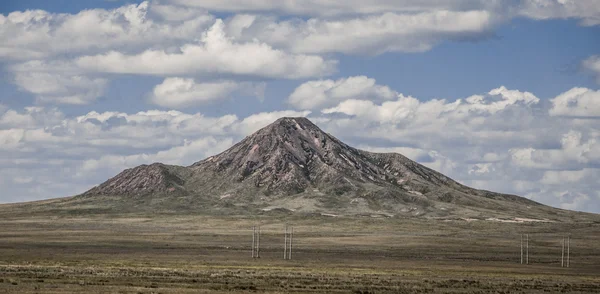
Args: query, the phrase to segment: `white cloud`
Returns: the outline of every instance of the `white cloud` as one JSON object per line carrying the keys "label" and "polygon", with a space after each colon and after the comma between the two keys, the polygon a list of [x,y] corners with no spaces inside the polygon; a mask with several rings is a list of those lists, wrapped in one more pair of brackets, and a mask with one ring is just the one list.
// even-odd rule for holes
{"label": "white cloud", "polygon": [[34,94],[38,102],[45,103],[76,104],[86,104],[93,101],[102,95],[107,84],[107,80],[103,78],[92,78],[81,75],[72,75],[59,73],[39,72],[17,72],[15,75],[15,83],[23,90]]}
{"label": "white cloud", "polygon": [[344,100],[361,98],[371,100],[393,99],[397,97],[398,93],[386,86],[378,85],[375,80],[364,76],[356,76],[334,80],[325,80],[309,81],[302,84],[295,89],[288,99],[289,103],[299,109],[314,109],[318,107],[329,106],[334,105]]}
{"label": "white cloud", "polygon": [[366,120],[378,122],[397,123],[403,120],[411,119],[419,105],[419,101],[412,97],[401,96],[401,98],[395,101],[384,102],[380,105],[377,105],[370,101],[353,99],[344,101],[335,107],[323,110],[322,112],[327,114],[338,113],[360,117]]}
{"label": "white cloud", "polygon": [[[7,110],[0,117],[0,148],[11,149],[20,148],[20,153],[11,158],[17,159],[22,154],[24,159],[36,157],[38,151],[40,156],[51,154],[53,159],[96,156],[117,151],[121,153],[150,154],[187,144],[203,138],[212,137],[219,141],[223,138],[241,138],[283,116],[305,116],[311,112],[283,111],[258,113],[240,120],[236,115],[226,115],[218,117],[206,116],[200,113],[189,114],[178,111],[168,111],[152,110],[135,113],[108,112],[100,113],[93,111],[81,116],[68,118],[54,109],[29,108],[24,111]],[[8,120],[18,116],[18,120]],[[147,150],[157,150],[151,153]]]}
{"label": "white cloud", "polygon": [[4,110],[0,108],[0,128],[15,128],[28,129],[48,126],[49,125],[54,125],[60,123],[64,118],[63,114],[57,108],[29,107],[25,107],[24,111],[20,112],[12,109],[8,109]]}
{"label": "white cloud", "polygon": [[600,56],[596,55],[589,57],[582,62],[583,67],[588,70],[594,75],[595,75],[597,81],[600,85]]}
{"label": "white cloud", "polygon": [[600,169],[591,169],[585,168],[580,170],[563,170],[559,171],[551,170],[545,171],[543,177],[541,181],[544,184],[551,185],[572,184],[576,184],[582,182],[586,177],[592,181],[600,176]]}
{"label": "white cloud", "polygon": [[486,174],[494,171],[494,169],[493,164],[489,163],[480,163],[476,164],[472,164],[468,172],[470,174]]}
{"label": "white cloud", "polygon": [[361,1],[357,0],[339,1],[302,0],[296,1],[264,0],[251,1],[237,0],[207,0],[203,1],[183,0],[171,0],[170,2],[174,4],[196,7],[217,11],[238,12],[269,12],[273,11],[285,14],[298,15],[317,15],[328,16],[362,14],[374,14],[386,12],[402,12],[411,13],[436,10],[458,10],[496,7],[500,4],[495,1],[451,0],[383,0]]}
{"label": "white cloud", "polygon": [[550,168],[552,163],[550,162],[544,161],[544,157],[539,154],[536,149],[532,148],[516,148],[510,150],[511,160],[514,165],[519,166],[530,168]]}
{"label": "white cloud", "polygon": [[590,133],[591,138],[584,140],[581,132],[572,130],[567,133],[563,134],[560,142],[562,147],[551,149],[521,148],[510,149],[511,160],[515,165],[529,168],[548,169],[568,169],[588,165],[600,164],[600,137],[596,134]]}
{"label": "white cloud", "polygon": [[440,42],[447,40],[458,40],[478,38],[488,35],[497,20],[490,12],[481,10],[469,11],[449,11],[438,10],[413,14],[386,13],[379,15],[371,15],[348,19],[335,20],[314,18],[305,21],[298,19],[279,21],[270,17],[242,15],[233,17],[228,23],[229,30],[236,38],[244,40],[251,40],[255,38],[277,47],[286,49],[299,53],[324,53],[339,52],[347,54],[358,54],[375,55],[387,52],[420,52],[429,50]]}
{"label": "white cloud", "polygon": [[596,0],[517,0],[513,1],[467,0],[386,0],[361,1],[357,0],[339,1],[334,0],[330,1],[307,0],[291,1],[267,0],[250,1],[236,0],[211,0],[205,1],[183,0],[170,0],[171,3],[193,7],[197,7],[216,11],[237,12],[273,12],[286,15],[308,15],[328,17],[339,16],[379,14],[389,12],[411,14],[423,12],[440,11],[446,10],[451,11],[485,10],[503,17],[522,16],[538,20],[553,19],[564,19],[573,18],[581,20],[581,24],[588,26],[600,24],[600,10]]}
{"label": "white cloud", "polygon": [[[158,22],[147,17],[149,2],[142,3],[123,6],[112,10],[97,9],[83,10],[76,14],[55,14],[40,10],[32,10],[12,12],[6,16],[0,14],[0,40],[6,40],[0,47],[0,58],[19,59],[26,59],[48,57],[59,54],[68,54],[99,51],[110,49],[131,50],[139,49],[143,46],[171,46],[183,40],[187,40],[197,37],[197,32],[207,28],[214,18],[206,13],[197,12],[193,15],[188,15],[185,21],[170,23],[172,19],[167,17],[167,22]],[[160,12],[165,10],[160,7],[156,7]]]}
{"label": "white cloud", "polygon": [[27,127],[36,124],[35,119],[31,115],[27,114],[22,114],[14,110],[10,109],[4,113],[0,117],[0,126],[6,127],[7,126],[16,126]]}
{"label": "white cloud", "polygon": [[131,114],[110,112],[104,113],[92,112],[61,124],[60,128],[54,129],[58,133],[69,133],[85,140],[85,144],[95,147],[126,146],[132,150],[148,148],[163,148],[177,144],[181,144],[186,139],[209,135],[223,135],[230,132],[230,129],[238,119],[235,115],[227,115],[219,117],[208,117],[199,113],[189,114],[177,111],[167,111],[152,110]]}
{"label": "white cloud", "polygon": [[150,12],[155,14],[164,20],[172,22],[184,21],[197,18],[200,16],[210,17],[210,16],[205,9],[202,9],[190,7],[183,7],[174,5],[162,4],[157,1],[151,3],[149,8]]}
{"label": "white cloud", "polygon": [[167,164],[186,166],[205,158],[223,151],[232,146],[234,142],[231,138],[217,139],[210,136],[190,141],[186,141],[181,145],[175,146],[169,149],[160,151],[153,153],[145,153],[130,155],[104,155],[99,158],[85,160],[81,165],[79,172],[79,176],[84,176],[92,172],[97,172],[97,170],[102,169],[104,173],[117,173],[125,169],[137,166],[143,164],[148,164],[156,162]]}
{"label": "white cloud", "polygon": [[20,143],[23,138],[24,134],[24,130],[20,129],[4,129],[0,130],[0,150],[14,150],[18,148]]}
{"label": "white cloud", "polygon": [[557,116],[591,117],[600,117],[600,92],[585,88],[573,88],[559,95],[551,100],[552,104],[552,107],[549,111],[550,115]]}
{"label": "white cloud", "polygon": [[341,52],[355,54],[376,54],[395,51],[408,52],[424,51],[445,40],[470,39],[488,35],[495,24],[518,15],[539,19],[558,18],[578,18],[586,25],[599,24],[600,10],[594,0],[567,1],[559,0],[523,0],[506,3],[502,1],[465,0],[454,1],[446,0],[430,1],[410,0],[394,1],[390,0],[360,1],[324,1],[308,0],[295,2],[266,0],[249,2],[235,0],[199,1],[173,0],[166,3],[156,1],[127,5],[113,9],[91,9],[81,11],[75,14],[53,13],[41,10],[16,11],[6,15],[0,15],[0,40],[11,40],[0,45],[0,58],[25,60],[49,58],[57,55],[90,54],[104,55],[109,51],[129,56],[145,48],[150,53],[154,52],[167,54],[182,51],[182,46],[200,37],[199,33],[207,29],[216,19],[206,11],[257,12],[277,12],[285,14],[317,16],[306,21],[299,19],[277,21],[274,17],[238,15],[229,23],[236,28],[227,32],[238,31],[236,38],[241,37],[251,41],[255,38],[272,46],[284,48],[302,53]]}
{"label": "white cloud", "polygon": [[[223,22],[201,9],[166,5],[155,2],[143,2],[139,4],[127,5],[112,10],[98,9],[83,10],[75,14],[57,14],[40,10],[16,12],[0,16],[0,40],[6,40],[0,47],[0,59],[16,59],[19,63],[7,63],[7,69],[14,74],[13,82],[22,90],[33,94],[37,103],[74,104],[87,104],[102,96],[107,85],[109,76],[105,73],[192,77],[202,77],[214,82],[215,76],[230,79],[235,75],[250,79],[255,77],[278,78],[295,78],[318,77],[329,75],[336,70],[337,62],[317,55],[295,54],[275,48],[259,40],[236,41],[225,33]],[[155,99],[159,105],[170,107],[184,107],[195,103],[191,100],[214,100],[218,86],[227,86],[223,83],[212,82],[199,85],[195,90],[210,88],[203,95],[196,95],[194,99],[167,103],[175,99]],[[253,84],[241,83],[237,90],[246,93],[252,92],[260,98],[264,85],[258,82]]]}
{"label": "white cloud", "polygon": [[253,95],[262,100],[264,97],[265,83],[256,84],[248,83],[241,83],[233,81],[222,81],[216,82],[196,83],[192,78],[167,78],[161,83],[154,87],[150,100],[153,103],[160,106],[174,108],[180,108],[208,103],[220,99],[225,99],[236,93]]}
{"label": "white cloud", "polygon": [[344,101],[335,107],[322,110],[325,114],[340,113],[358,117],[365,120],[382,123],[401,123],[416,124],[425,123],[430,124],[432,118],[437,118],[438,123],[443,124],[452,121],[462,121],[466,118],[473,126],[482,124],[481,119],[474,119],[479,115],[494,114],[516,105],[523,105],[527,106],[537,104],[540,100],[529,92],[522,92],[514,90],[509,90],[502,86],[489,92],[487,96],[476,95],[465,99],[466,103],[460,99],[450,103],[436,99],[425,102],[421,102],[416,98],[399,94],[397,100],[384,102],[380,105],[366,100],[351,99]]}
{"label": "white cloud", "polygon": [[336,61],[328,60],[316,55],[301,55],[291,54],[275,49],[264,43],[253,41],[242,43],[237,43],[225,35],[223,21],[217,20],[212,27],[202,34],[199,44],[187,44],[179,48],[179,52],[171,52],[149,49],[139,54],[129,55],[114,51],[99,55],[78,57],[75,61],[77,67],[90,71],[116,73],[147,74],[164,76],[165,75],[203,74],[220,74],[251,75],[275,78],[300,78],[327,75],[333,72],[336,66]]}
{"label": "white cloud", "polygon": [[575,18],[580,19],[582,25],[591,26],[600,24],[600,6],[596,0],[522,0],[519,6],[519,14],[530,18],[542,20],[559,18],[560,19]]}
{"label": "white cloud", "polygon": [[[502,86],[492,90],[487,94],[494,96],[498,96],[502,99],[499,101],[492,102],[489,109],[491,112],[495,112],[499,110],[505,109],[507,106],[512,105],[519,103],[522,103],[526,105],[536,104],[540,101],[536,96],[529,92],[523,92],[516,90],[508,90],[506,87]],[[470,103],[476,105],[479,103]]]}

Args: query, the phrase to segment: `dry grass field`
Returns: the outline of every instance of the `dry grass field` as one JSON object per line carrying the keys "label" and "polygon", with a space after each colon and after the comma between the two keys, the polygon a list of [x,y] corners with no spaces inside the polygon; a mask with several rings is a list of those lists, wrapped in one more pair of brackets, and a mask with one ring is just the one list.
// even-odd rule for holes
{"label": "dry grass field", "polygon": [[[249,292],[290,293],[326,292],[331,293],[600,293],[600,223],[592,222],[565,224],[555,223],[502,223],[491,221],[447,221],[422,219],[309,217],[222,217],[131,214],[118,216],[96,215],[87,217],[42,215],[28,216],[4,215],[0,218],[0,293],[245,293]],[[283,227],[285,223],[294,226],[294,243],[293,260],[283,260]],[[562,236],[571,234],[571,268],[560,268]],[[258,224],[262,227],[260,259],[251,259],[252,226]],[[530,233],[529,265],[520,265],[520,233]]]}

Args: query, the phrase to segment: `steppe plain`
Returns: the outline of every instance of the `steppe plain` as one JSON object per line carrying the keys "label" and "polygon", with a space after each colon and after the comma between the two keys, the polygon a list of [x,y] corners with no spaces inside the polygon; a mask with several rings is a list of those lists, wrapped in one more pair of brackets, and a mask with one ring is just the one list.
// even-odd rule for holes
{"label": "steppe plain", "polygon": [[[268,214],[252,216],[175,214],[121,214],[101,213],[69,214],[34,212],[23,215],[20,205],[0,205],[0,293],[306,293],[315,292],[340,293],[600,293],[600,221],[591,219],[577,222],[510,222],[494,220],[403,218],[360,216],[353,217],[313,215]],[[283,232],[285,223],[294,227],[293,260],[283,260]],[[256,224],[261,226],[261,257],[256,259],[251,258],[252,229]],[[520,234],[529,234],[529,265],[520,264]],[[561,267],[562,240],[563,236],[571,236],[569,268]]]}

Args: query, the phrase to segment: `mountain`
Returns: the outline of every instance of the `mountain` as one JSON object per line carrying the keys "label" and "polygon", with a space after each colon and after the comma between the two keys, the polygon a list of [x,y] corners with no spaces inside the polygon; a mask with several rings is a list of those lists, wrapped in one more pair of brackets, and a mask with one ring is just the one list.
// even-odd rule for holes
{"label": "mountain", "polygon": [[568,217],[568,212],[543,205],[522,197],[474,189],[463,185],[444,175],[396,153],[373,153],[351,147],[322,130],[306,118],[281,118],[244,139],[227,150],[186,167],[156,163],[128,169],[96,187],[69,200],[81,206],[98,207],[97,202],[107,210],[187,212],[229,214],[298,213],[332,215],[407,216],[420,216],[442,218],[494,218],[513,219],[517,218],[556,219]]}

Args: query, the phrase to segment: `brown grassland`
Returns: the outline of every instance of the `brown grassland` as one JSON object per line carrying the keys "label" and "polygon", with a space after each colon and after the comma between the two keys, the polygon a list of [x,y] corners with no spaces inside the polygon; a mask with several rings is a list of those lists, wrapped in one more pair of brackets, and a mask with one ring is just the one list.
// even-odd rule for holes
{"label": "brown grassland", "polygon": [[[0,293],[245,293],[249,292],[288,293],[326,292],[331,293],[600,293],[600,222],[558,223],[503,223],[481,220],[475,221],[356,217],[352,218],[316,216],[264,216],[254,217],[175,215],[94,215],[90,216],[22,215],[0,214]],[[286,222],[294,227],[294,243],[293,260],[283,260],[283,226]],[[261,259],[251,259],[251,226],[261,224]],[[520,233],[530,233],[529,265],[520,265]],[[561,268],[561,241],[569,233],[571,237],[570,268]]]}

